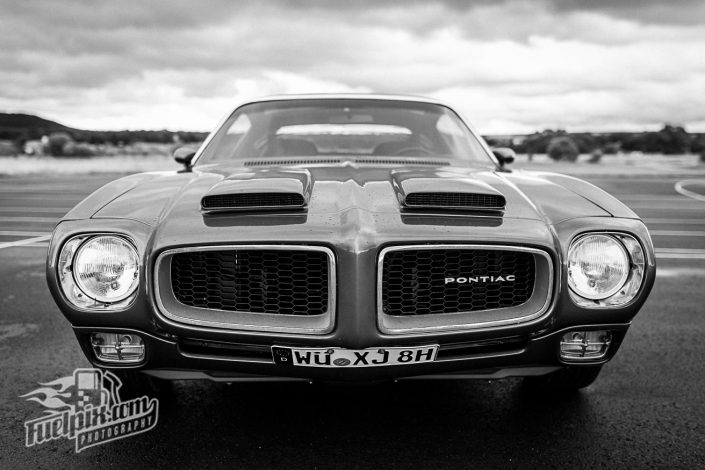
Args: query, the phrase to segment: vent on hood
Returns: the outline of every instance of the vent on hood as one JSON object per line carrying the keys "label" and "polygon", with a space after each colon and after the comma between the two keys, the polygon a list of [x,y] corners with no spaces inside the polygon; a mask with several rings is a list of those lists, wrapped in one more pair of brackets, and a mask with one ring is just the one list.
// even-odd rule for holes
{"label": "vent on hood", "polygon": [[275,166],[307,165],[320,164],[338,164],[342,161],[338,159],[277,159],[265,158],[260,160],[251,160],[243,162],[243,166],[248,167]]}
{"label": "vent on hood", "polygon": [[414,192],[407,195],[404,200],[404,207],[411,209],[447,209],[477,211],[503,211],[505,207],[506,201],[502,195],[475,193],[443,192]]}
{"label": "vent on hood", "polygon": [[242,166],[249,167],[290,166],[303,165],[332,165],[341,164],[345,162],[351,162],[360,165],[370,165],[419,166],[449,166],[450,162],[444,160],[412,159],[369,158],[351,158],[347,157],[339,159],[326,158],[306,159],[278,159],[264,158],[260,160],[249,160],[244,162]]}
{"label": "vent on hood", "polygon": [[305,199],[302,194],[286,192],[268,192],[266,193],[242,193],[211,195],[203,197],[201,204],[203,210],[208,211],[251,210],[270,210],[293,209],[302,209],[305,205]]}
{"label": "vent on hood", "polygon": [[424,166],[448,166],[451,164],[447,161],[441,160],[424,160],[402,159],[376,158],[359,158],[354,160],[356,164],[368,164],[391,165],[407,165],[411,166],[415,165]]}

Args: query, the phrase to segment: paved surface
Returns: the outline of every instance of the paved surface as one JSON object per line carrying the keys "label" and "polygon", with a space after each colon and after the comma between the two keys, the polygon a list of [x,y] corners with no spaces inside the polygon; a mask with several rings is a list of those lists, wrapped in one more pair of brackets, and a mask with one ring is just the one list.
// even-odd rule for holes
{"label": "paved surface", "polygon": [[[620,351],[592,387],[565,401],[543,401],[522,396],[518,380],[408,383],[345,388],[300,384],[228,385],[203,382],[178,382],[173,386],[173,398],[163,402],[158,425],[153,431],[75,454],[71,443],[63,439],[33,448],[24,448],[24,421],[40,416],[40,406],[18,397],[42,383],[71,373],[76,367],[88,366],[74,339],[71,329],[54,305],[45,286],[44,263],[47,236],[58,218],[89,192],[110,180],[111,176],[46,178],[36,177],[0,178],[0,371],[0,468],[188,468],[200,466],[239,468],[615,468],[705,468],[705,324],[703,286],[705,279],[705,202],[676,192],[677,178],[602,178],[590,180],[622,199],[646,220],[658,251],[658,279],[652,295],[634,323]],[[705,194],[705,182],[691,181],[684,188],[696,194]]]}

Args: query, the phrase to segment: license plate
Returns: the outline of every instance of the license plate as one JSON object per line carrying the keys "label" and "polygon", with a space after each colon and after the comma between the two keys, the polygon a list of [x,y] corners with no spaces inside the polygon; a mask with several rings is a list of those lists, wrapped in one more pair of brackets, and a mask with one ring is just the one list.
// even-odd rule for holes
{"label": "license plate", "polygon": [[417,347],[388,347],[361,349],[357,350],[337,348],[301,348],[273,346],[272,351],[275,363],[290,366],[336,368],[352,368],[415,364],[435,361],[439,345],[429,345]]}

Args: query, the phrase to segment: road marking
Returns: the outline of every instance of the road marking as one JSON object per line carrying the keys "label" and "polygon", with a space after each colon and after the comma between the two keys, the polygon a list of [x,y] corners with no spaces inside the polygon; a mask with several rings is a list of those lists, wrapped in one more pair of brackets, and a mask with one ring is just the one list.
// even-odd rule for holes
{"label": "road marking", "polygon": [[700,268],[683,267],[675,268],[667,268],[659,267],[656,273],[657,277],[667,277],[667,278],[688,276],[691,277],[696,276],[701,277],[705,276],[705,268],[700,267]]}
{"label": "road marking", "polygon": [[42,236],[35,237],[22,240],[0,244],[0,249],[20,246],[32,244],[49,240],[52,235],[44,235]]}
{"label": "road marking", "polygon": [[35,213],[59,213],[64,214],[68,212],[72,208],[48,207],[24,207],[10,206],[6,207],[0,206],[0,212],[12,212]]}
{"label": "road marking", "polygon": [[[626,205],[634,210],[667,210],[690,211],[705,211],[705,205],[699,204],[695,201],[689,200],[683,200],[683,202],[670,204],[668,203],[661,204],[654,202],[645,202],[641,204],[630,203]],[[695,203],[692,205],[684,203]]]}
{"label": "road marking", "polygon": [[656,251],[672,253],[700,253],[705,254],[705,249],[691,248],[656,248]]}
{"label": "road marking", "polygon": [[590,175],[586,174],[582,175],[576,174],[571,176],[590,181],[604,181],[609,183],[625,185],[638,185],[643,182],[651,182],[671,185],[675,182],[683,178],[702,177],[705,171],[700,171],[696,172],[690,171],[686,171],[679,173],[662,174],[660,175],[656,174],[628,175],[630,176],[615,174],[617,175]]}
{"label": "road marking", "polygon": [[705,219],[680,219],[658,218],[643,218],[642,221],[648,225],[651,224],[661,224],[684,225],[705,225]]}
{"label": "road marking", "polygon": [[678,181],[675,185],[675,189],[678,193],[693,199],[703,202],[705,202],[705,195],[700,194],[686,189],[682,186],[691,185],[705,185],[705,179],[689,179]]}
{"label": "road marking", "polygon": [[73,185],[67,186],[25,186],[23,185],[19,187],[5,187],[0,189],[0,193],[16,193],[29,192],[38,193],[63,192],[77,193],[86,194],[85,190],[77,187],[77,184]]}
{"label": "road marking", "polygon": [[692,254],[666,253],[662,253],[656,252],[656,258],[661,259],[685,259],[689,260],[698,259],[705,259],[705,254]]}
{"label": "road marking", "polygon": [[655,250],[657,258],[682,259],[705,259],[705,249],[683,248],[656,248]]}
{"label": "road marking", "polygon": [[60,217],[43,217],[25,216],[27,217],[19,216],[0,216],[0,222],[51,222],[53,223],[58,221]]}
{"label": "road marking", "polygon": [[25,231],[24,231],[0,231],[0,236],[23,236],[34,237],[39,236],[50,235],[50,233],[48,232]]}
{"label": "road marking", "polygon": [[697,237],[701,237],[705,236],[705,231],[690,231],[668,230],[649,230],[649,234],[656,236],[674,236]]}
{"label": "road marking", "polygon": [[8,200],[40,200],[44,201],[53,200],[70,201],[74,201],[78,202],[86,197],[85,193],[73,195],[50,193],[41,195],[36,193],[30,194],[22,194],[18,192],[10,196],[3,196],[3,199]]}
{"label": "road marking", "polygon": [[688,199],[686,199],[681,195],[671,195],[627,194],[616,194],[612,193],[613,196],[620,200],[625,201],[652,201],[675,202],[693,202]]}

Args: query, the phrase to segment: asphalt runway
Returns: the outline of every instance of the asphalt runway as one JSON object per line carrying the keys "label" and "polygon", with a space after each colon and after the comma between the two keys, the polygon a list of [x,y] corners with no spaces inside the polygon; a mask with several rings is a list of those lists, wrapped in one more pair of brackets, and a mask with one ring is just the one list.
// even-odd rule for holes
{"label": "asphalt runway", "polygon": [[72,442],[62,439],[26,449],[24,421],[41,416],[41,406],[19,397],[41,383],[71,374],[76,367],[88,367],[69,325],[52,302],[43,276],[48,236],[58,218],[86,195],[116,175],[68,177],[0,177],[0,369],[2,373],[0,419],[0,468],[170,468],[221,467],[236,468],[642,468],[705,468],[705,316],[703,286],[705,279],[705,196],[705,180],[691,181],[675,190],[682,177],[586,177],[630,206],[648,223],[657,249],[658,275],[652,295],[636,319],[615,359],[607,364],[595,385],[561,402],[522,395],[517,378],[497,381],[403,382],[385,385],[342,387],[302,384],[269,384],[229,385],[195,381],[174,383],[171,398],[162,399],[158,426],[152,431],[75,453]]}

